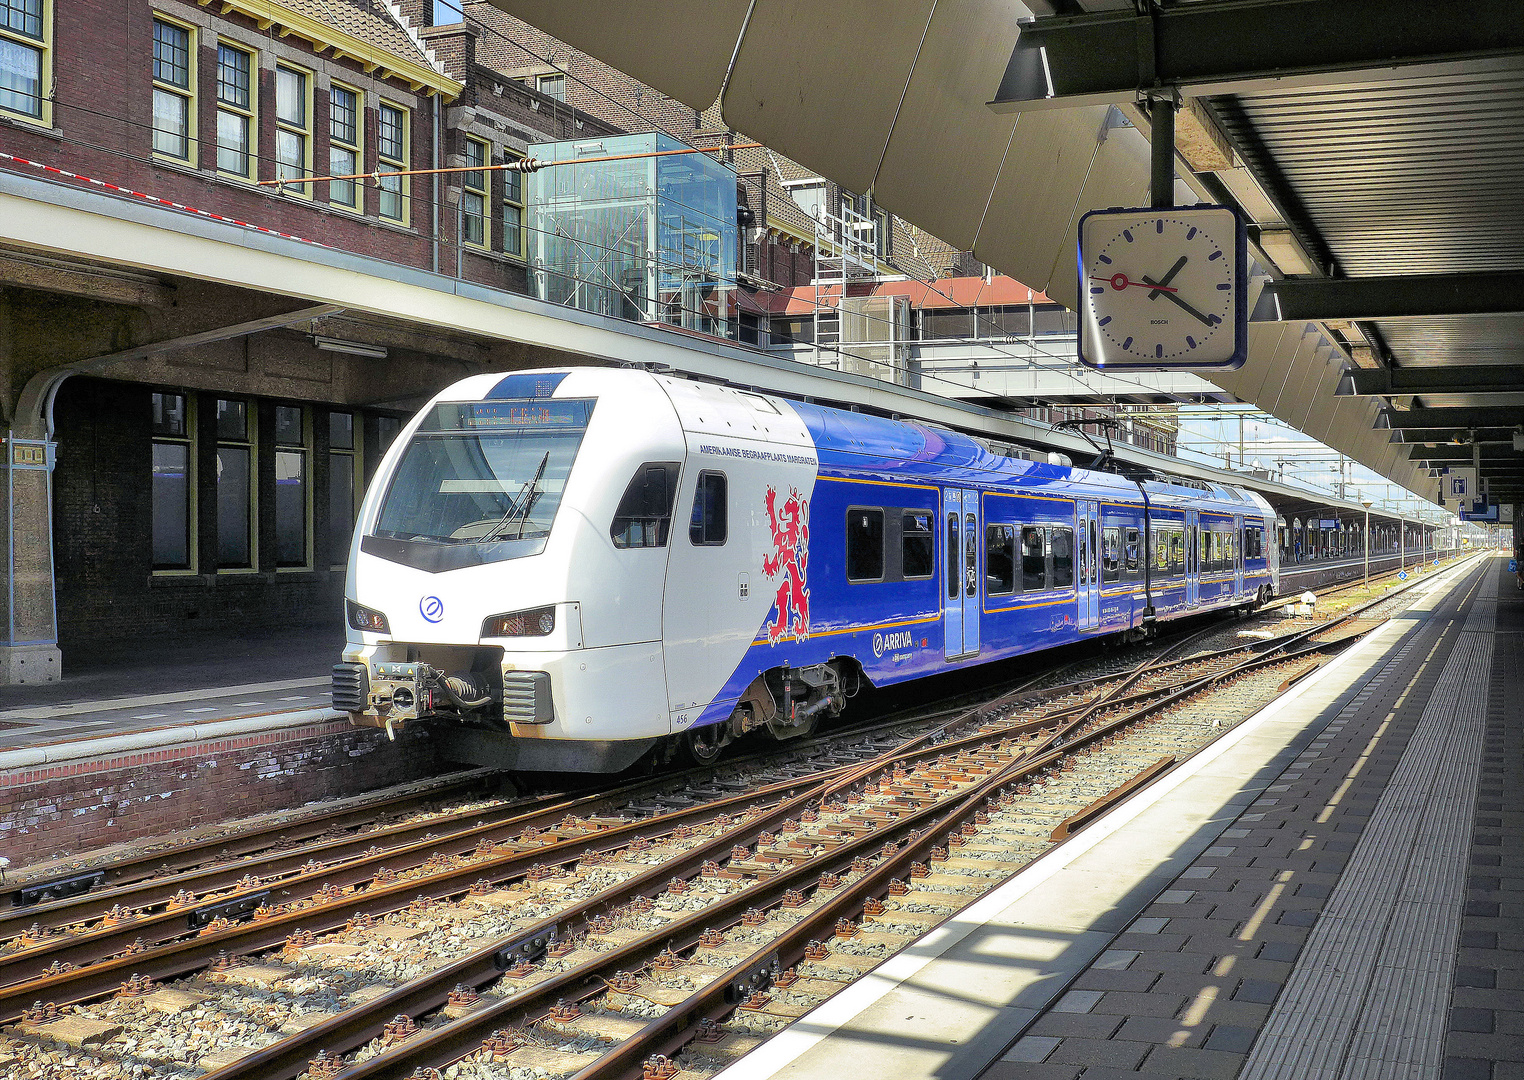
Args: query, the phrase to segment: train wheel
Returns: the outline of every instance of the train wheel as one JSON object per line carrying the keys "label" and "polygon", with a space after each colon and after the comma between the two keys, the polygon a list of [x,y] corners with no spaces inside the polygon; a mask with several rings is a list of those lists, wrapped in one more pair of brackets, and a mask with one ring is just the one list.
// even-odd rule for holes
{"label": "train wheel", "polygon": [[693,729],[685,733],[682,737],[683,750],[696,765],[705,766],[713,764],[721,755],[728,744],[732,741],[728,724],[716,723]]}

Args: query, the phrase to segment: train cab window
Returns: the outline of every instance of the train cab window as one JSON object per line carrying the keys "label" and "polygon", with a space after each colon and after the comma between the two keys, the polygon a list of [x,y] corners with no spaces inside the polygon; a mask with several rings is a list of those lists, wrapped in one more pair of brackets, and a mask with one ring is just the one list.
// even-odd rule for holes
{"label": "train cab window", "polygon": [[934,539],[933,534],[934,514],[930,512],[907,512],[901,515],[901,563],[902,577],[906,579],[929,579],[934,573]]}
{"label": "train cab window", "polygon": [[1041,591],[1047,587],[1045,541],[1041,527],[1022,527],[1022,591],[1027,592]]}
{"label": "train cab window", "polygon": [[1049,532],[1049,546],[1052,558],[1050,587],[1059,588],[1066,588],[1074,585],[1073,531],[1068,528],[1051,528]]}
{"label": "train cab window", "polygon": [[722,546],[726,541],[728,524],[727,501],[727,478],[722,472],[700,472],[696,487],[690,523],[690,542],[696,546]]}
{"label": "train cab window", "polygon": [[1121,568],[1120,554],[1121,540],[1120,528],[1108,527],[1103,530],[1103,553],[1102,557],[1103,583],[1114,583],[1120,580]]}
{"label": "train cab window", "polygon": [[1126,529],[1125,566],[1129,576],[1135,576],[1139,570],[1140,550],[1140,534],[1138,529],[1130,527]]}
{"label": "train cab window", "polygon": [[618,506],[609,532],[616,548],[666,547],[673,504],[675,500],[679,464],[675,462],[641,464],[627,487]]}
{"label": "train cab window", "polygon": [[1007,595],[1015,592],[1015,527],[1010,525],[987,525],[986,530],[985,559],[985,590],[987,595]]}
{"label": "train cab window", "polygon": [[878,581],[884,578],[884,514],[882,509],[852,508],[847,511],[846,540],[846,559],[848,581]]}

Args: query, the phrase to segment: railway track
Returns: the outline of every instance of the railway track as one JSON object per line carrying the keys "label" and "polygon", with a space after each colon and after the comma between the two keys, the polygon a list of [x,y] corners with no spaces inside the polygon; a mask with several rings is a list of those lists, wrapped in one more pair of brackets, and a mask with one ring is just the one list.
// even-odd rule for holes
{"label": "railway track", "polygon": [[[17,1032],[52,1038],[61,1024],[137,1027],[189,1013],[226,1030],[217,1051],[149,1047],[144,1053],[190,1075],[209,1069],[219,1080],[258,1076],[406,1076],[419,1067],[480,1076],[493,1060],[533,1065],[557,1076],[671,1074],[672,1058],[684,1046],[685,1067],[711,1071],[994,885],[1138,784],[1193,752],[1368,629],[1385,597],[1336,620],[1273,639],[1170,660],[1219,628],[1204,630],[1131,669],[1038,692],[1024,687],[951,716],[904,719],[821,744],[788,764],[736,761],[680,787],[653,785],[582,799],[577,811],[541,806],[425,842],[386,849],[189,899],[68,922],[16,938],[0,959],[0,1019],[20,1021]],[[82,1013],[62,1006],[106,999]]]}

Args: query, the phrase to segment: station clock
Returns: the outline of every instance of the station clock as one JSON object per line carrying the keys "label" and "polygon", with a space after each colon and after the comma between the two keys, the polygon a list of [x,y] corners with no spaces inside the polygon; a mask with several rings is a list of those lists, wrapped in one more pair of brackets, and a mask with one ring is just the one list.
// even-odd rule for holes
{"label": "station clock", "polygon": [[1204,205],[1182,208],[1103,209],[1085,214],[1079,224],[1080,329],[1079,358],[1086,366],[1107,370],[1237,369],[1245,362],[1247,350],[1247,234],[1239,215],[1229,207]]}

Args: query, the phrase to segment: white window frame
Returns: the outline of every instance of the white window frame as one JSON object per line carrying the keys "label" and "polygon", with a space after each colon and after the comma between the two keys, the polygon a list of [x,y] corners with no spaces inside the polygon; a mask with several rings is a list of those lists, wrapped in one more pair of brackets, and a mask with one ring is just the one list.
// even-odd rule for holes
{"label": "white window frame", "polygon": [[[503,200],[504,209],[502,229],[502,250],[505,257],[521,262],[527,261],[527,220],[524,201],[524,174],[505,170],[501,173],[503,177]],[[503,155],[504,164],[521,159],[524,155],[505,149]],[[518,226],[510,226],[508,212],[510,208],[517,212]],[[510,234],[514,239],[517,248],[510,249],[509,244]],[[518,198],[512,197],[516,189]]]}

